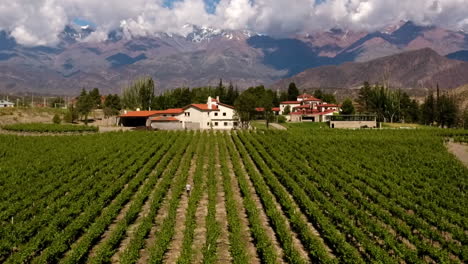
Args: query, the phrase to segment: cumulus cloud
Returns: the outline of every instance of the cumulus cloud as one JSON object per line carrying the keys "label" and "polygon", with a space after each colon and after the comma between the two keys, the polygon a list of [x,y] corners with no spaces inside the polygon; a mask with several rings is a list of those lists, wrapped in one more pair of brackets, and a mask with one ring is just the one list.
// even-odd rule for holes
{"label": "cumulus cloud", "polygon": [[105,40],[108,32],[118,28],[122,29],[126,37],[145,36],[160,32],[186,34],[191,30],[187,25],[211,26],[223,29],[245,29],[268,34],[282,36],[303,32],[328,29],[336,27],[357,30],[377,30],[402,20],[410,20],[422,25],[433,24],[456,30],[463,29],[468,31],[468,0],[422,0],[400,1],[374,0],[219,0],[213,10],[213,0],[208,0],[210,7],[202,0],[175,0],[169,9],[163,0],[16,0],[12,1],[0,1],[0,30],[5,30],[21,44],[30,46],[41,45],[54,45],[58,43],[58,34],[77,17],[93,22],[97,28],[95,33],[88,37],[88,41],[100,41]]}

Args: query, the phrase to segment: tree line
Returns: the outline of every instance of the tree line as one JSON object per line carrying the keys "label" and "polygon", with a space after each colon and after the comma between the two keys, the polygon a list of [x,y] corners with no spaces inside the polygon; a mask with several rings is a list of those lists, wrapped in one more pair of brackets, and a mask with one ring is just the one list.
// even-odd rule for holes
{"label": "tree line", "polygon": [[437,85],[436,95],[431,91],[422,104],[416,100],[411,98],[407,93],[400,90],[393,90],[379,84],[372,86],[366,81],[359,91],[358,97],[356,100],[359,106],[357,111],[362,114],[375,114],[379,122],[419,123],[425,125],[451,128],[458,127],[468,128],[468,109],[460,109],[457,99],[446,92],[442,93]]}

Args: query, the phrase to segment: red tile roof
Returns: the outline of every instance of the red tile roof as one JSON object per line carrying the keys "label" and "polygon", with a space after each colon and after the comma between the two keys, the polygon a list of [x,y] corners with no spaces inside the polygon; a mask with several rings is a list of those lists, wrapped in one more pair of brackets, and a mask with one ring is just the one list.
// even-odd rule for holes
{"label": "red tile roof", "polygon": [[132,111],[130,112],[129,112],[120,116],[121,117],[149,117],[158,114],[159,111]]}
{"label": "red tile roof", "polygon": [[159,116],[161,117],[156,117],[151,119],[151,121],[158,122],[179,122],[179,120],[177,118],[173,117],[167,117]]}
{"label": "red tile roof", "polygon": [[212,105],[212,107],[213,108],[209,109],[207,104],[193,104],[189,105],[183,108],[186,109],[187,109],[191,107],[194,107],[200,110],[205,111],[219,111],[219,110],[216,105]]}
{"label": "red tile roof", "polygon": [[173,109],[161,110],[157,111],[159,115],[160,114],[180,114],[184,112],[184,109],[180,108],[177,108]]}
{"label": "red tile roof", "polygon": [[[259,107],[254,109],[258,112],[263,112],[264,110],[264,108],[263,107]],[[279,112],[280,110],[280,108],[278,107],[273,107],[272,110],[274,112]]]}
{"label": "red tile roof", "polygon": [[218,102],[218,106],[219,105],[229,108],[234,109],[236,108],[234,107],[233,106]]}
{"label": "red tile roof", "polygon": [[279,103],[281,104],[299,104],[302,102],[296,101],[285,101],[283,102]]}

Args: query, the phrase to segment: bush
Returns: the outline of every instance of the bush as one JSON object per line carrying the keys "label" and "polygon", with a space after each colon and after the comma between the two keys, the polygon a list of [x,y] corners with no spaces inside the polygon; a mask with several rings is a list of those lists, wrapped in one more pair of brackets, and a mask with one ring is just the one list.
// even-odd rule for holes
{"label": "bush", "polygon": [[284,123],[288,120],[287,119],[285,116],[281,115],[279,115],[277,121],[278,119],[278,123]]}
{"label": "bush", "polygon": [[21,132],[31,132],[46,133],[50,132],[54,133],[67,132],[97,132],[100,128],[91,126],[73,125],[67,125],[53,124],[31,123],[25,124],[17,124],[7,125],[2,127],[3,129],[12,131]]}
{"label": "bush", "polygon": [[60,124],[62,120],[61,119],[59,115],[57,114],[54,115],[52,120],[54,124]]}

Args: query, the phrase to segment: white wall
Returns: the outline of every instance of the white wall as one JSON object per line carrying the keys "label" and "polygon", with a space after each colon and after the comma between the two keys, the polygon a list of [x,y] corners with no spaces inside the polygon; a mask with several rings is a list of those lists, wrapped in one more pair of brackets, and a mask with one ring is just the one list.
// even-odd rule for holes
{"label": "white wall", "polygon": [[289,105],[290,107],[290,111],[293,112],[293,108],[297,106],[300,106],[299,102],[298,104],[280,104],[280,113],[282,116],[285,108],[287,108],[285,107]]}

